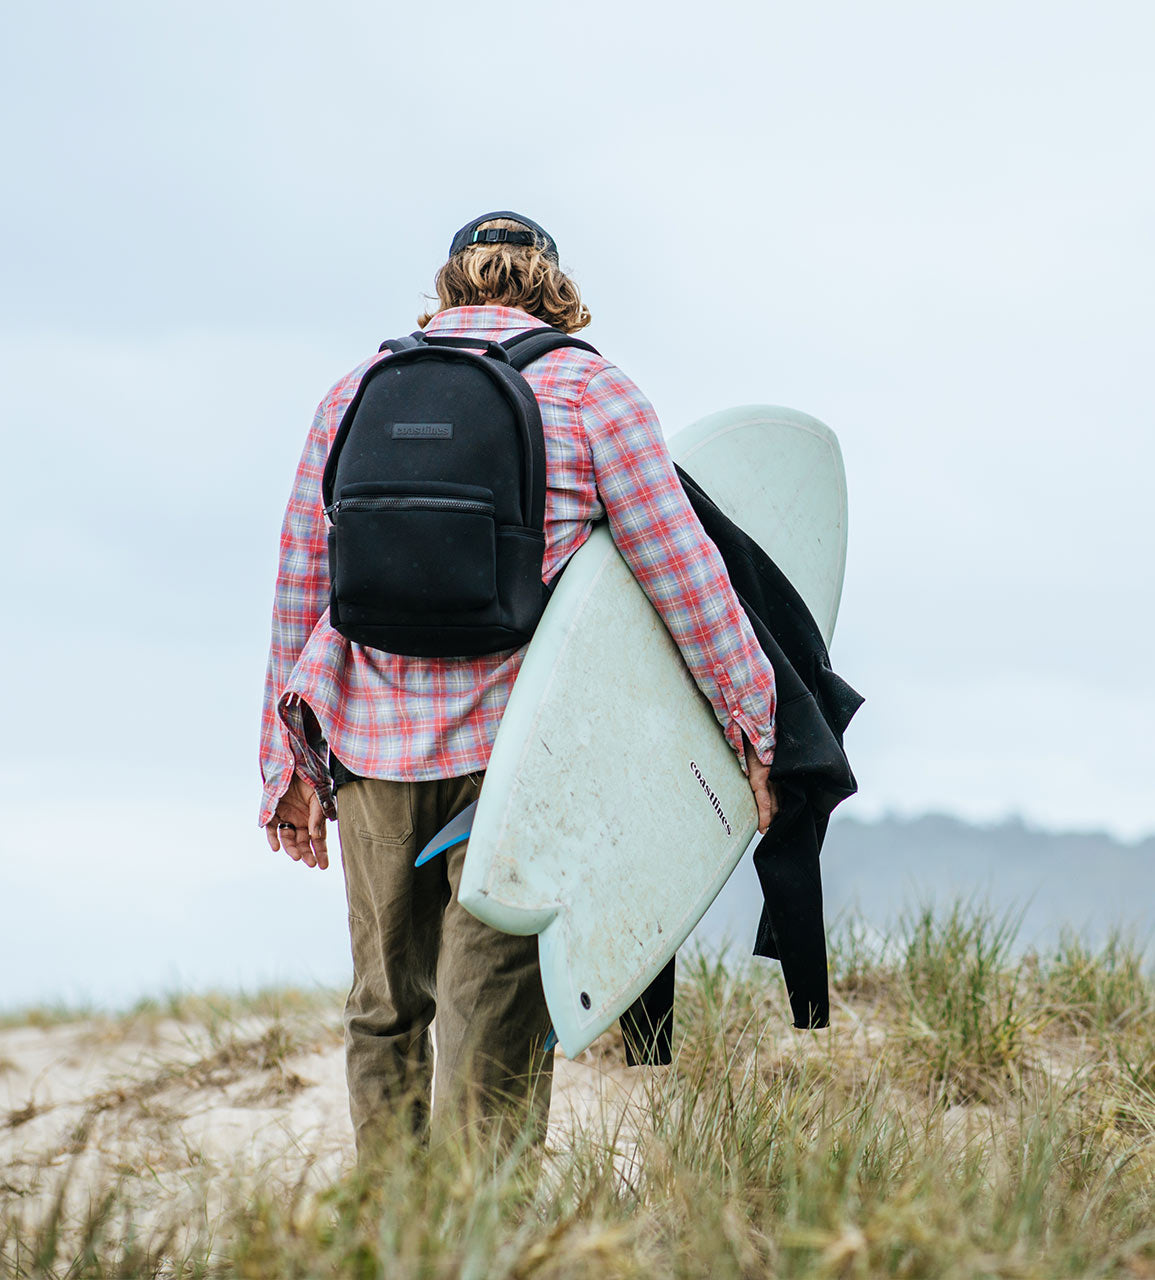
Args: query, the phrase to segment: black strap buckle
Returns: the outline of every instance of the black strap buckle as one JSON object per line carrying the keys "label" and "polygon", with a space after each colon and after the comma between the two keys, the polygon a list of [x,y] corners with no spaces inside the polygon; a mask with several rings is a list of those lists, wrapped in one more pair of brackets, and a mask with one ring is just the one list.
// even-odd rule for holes
{"label": "black strap buckle", "polygon": [[508,228],[474,229],[469,244],[490,243],[506,243],[520,245],[533,245],[535,241],[534,233],[527,231],[521,231]]}

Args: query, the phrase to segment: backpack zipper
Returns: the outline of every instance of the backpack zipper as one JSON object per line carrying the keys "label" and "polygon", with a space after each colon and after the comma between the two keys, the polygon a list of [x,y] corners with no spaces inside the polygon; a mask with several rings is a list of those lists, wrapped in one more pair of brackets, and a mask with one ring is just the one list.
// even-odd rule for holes
{"label": "backpack zipper", "polygon": [[479,500],[417,496],[393,495],[395,496],[353,497],[340,499],[324,509],[326,515],[333,517],[342,509],[350,510],[421,509],[446,510],[489,515],[494,514],[494,504]]}

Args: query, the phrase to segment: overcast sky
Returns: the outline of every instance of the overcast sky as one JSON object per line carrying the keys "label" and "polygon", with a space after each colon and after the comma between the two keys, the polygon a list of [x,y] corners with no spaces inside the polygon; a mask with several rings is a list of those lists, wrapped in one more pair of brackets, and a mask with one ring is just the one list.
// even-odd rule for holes
{"label": "overcast sky", "polygon": [[710,411],[752,401],[789,405],[827,421],[842,441],[850,496],[849,557],[833,664],[868,698],[847,739],[862,789],[855,815],[941,810],[984,821],[1015,813],[1042,827],[1104,827],[1128,838],[1154,830],[1151,513],[1155,195],[1151,55],[1155,10],[1141,3],[591,3],[510,8],[464,4],[47,3],[5,7],[0,38],[7,194],[0,207],[2,375],[8,514],[17,550],[0,565],[5,613],[4,868],[10,947],[74,924],[61,974],[116,944],[131,922],[160,932],[206,884],[291,876],[300,902],[340,903],[339,871],[322,878],[272,859],[257,828],[256,740],[278,527],[304,431],[325,388],[386,338],[410,330],[455,228],[489,207],[518,207],[550,228],[596,319],[586,335],[652,397],[668,434]]}

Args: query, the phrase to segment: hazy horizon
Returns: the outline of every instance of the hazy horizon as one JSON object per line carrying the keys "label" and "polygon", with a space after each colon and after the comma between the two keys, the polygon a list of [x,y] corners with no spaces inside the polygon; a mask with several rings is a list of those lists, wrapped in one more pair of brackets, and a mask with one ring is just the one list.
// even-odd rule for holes
{"label": "hazy horizon", "polygon": [[[252,991],[265,986],[342,986],[349,980],[350,964],[344,893],[338,860],[328,872],[294,875],[277,863],[208,878],[188,875],[176,879],[162,866],[139,877],[130,891],[105,896],[99,914],[90,908],[101,892],[93,881],[58,904],[55,921],[72,946],[44,951],[42,919],[34,911],[10,920],[0,939],[0,969],[7,977],[0,994],[0,1012],[30,1005],[61,1003],[114,1009],[184,991]],[[824,911],[828,929],[837,930],[843,916],[855,913],[878,937],[894,928],[899,917],[930,901],[941,911],[956,901],[985,903],[996,915],[1022,913],[1017,949],[1051,946],[1069,928],[1097,947],[1116,925],[1135,937],[1155,963],[1155,835],[1131,844],[1104,833],[1045,833],[1012,821],[982,827],[939,815],[862,822],[843,811],[835,816],[823,855]],[[750,954],[760,911],[761,894],[748,852],[683,950],[727,944],[736,960]],[[166,913],[155,905],[174,891],[180,910]],[[764,962],[767,983],[781,982],[777,962]]]}

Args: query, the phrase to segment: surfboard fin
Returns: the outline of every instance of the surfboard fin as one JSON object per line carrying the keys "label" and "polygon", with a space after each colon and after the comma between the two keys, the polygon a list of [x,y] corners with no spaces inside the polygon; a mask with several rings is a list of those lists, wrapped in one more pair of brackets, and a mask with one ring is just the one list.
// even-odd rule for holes
{"label": "surfboard fin", "polygon": [[420,867],[448,849],[468,839],[470,834],[478,802],[474,801],[446,825],[426,845],[416,859],[415,867]]}
{"label": "surfboard fin", "polygon": [[547,1053],[554,1049],[558,1043],[558,1037],[553,1027],[551,1026],[543,1047],[543,1052]]}

